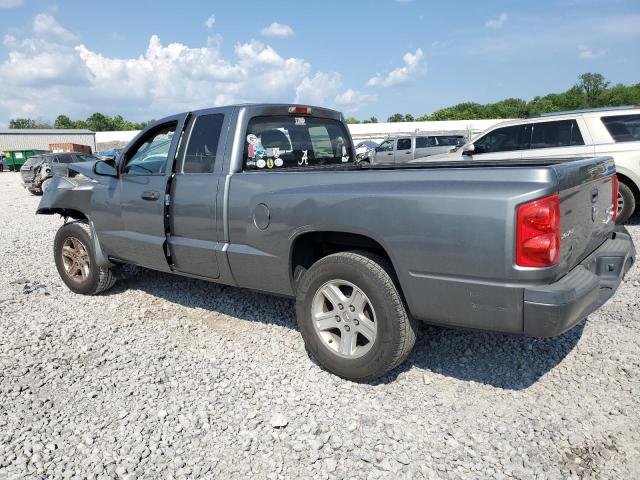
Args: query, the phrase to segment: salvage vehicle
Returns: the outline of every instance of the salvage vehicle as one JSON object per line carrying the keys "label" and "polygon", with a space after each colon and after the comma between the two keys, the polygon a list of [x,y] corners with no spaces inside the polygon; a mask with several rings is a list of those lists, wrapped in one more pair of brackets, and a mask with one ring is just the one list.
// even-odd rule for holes
{"label": "salvage vehicle", "polygon": [[625,223],[640,207],[640,107],[611,107],[544,114],[526,119],[506,122],[495,125],[453,153],[429,158],[430,161],[460,159],[470,159],[511,160],[515,158],[541,159],[559,157],[572,158],[607,155],[614,159],[619,180],[618,209],[618,223]]}
{"label": "salvage vehicle", "polygon": [[356,144],[355,151],[356,161],[363,162],[370,162],[370,157],[375,154],[375,149],[380,145],[376,142],[371,140],[365,140]]}
{"label": "salvage vehicle", "polygon": [[294,105],[249,104],[200,110],[167,117],[144,130],[127,147],[117,161],[82,162],[68,167],[82,176],[54,177],[38,206],[37,214],[59,214],[66,220],[56,234],[53,247],[55,263],[62,280],[73,292],[90,295],[105,291],[115,283],[119,265],[129,264],[296,299],[297,322],[308,350],[328,370],[346,379],[363,380],[376,378],[405,361],[415,343],[417,321],[540,337],[556,336],[574,326],[610,298],[635,260],[635,248],[624,227],[615,227],[617,184],[612,158],[445,162],[429,164],[363,165],[355,162],[353,142],[341,113],[323,108]]}
{"label": "salvage vehicle", "polygon": [[72,163],[92,161],[98,160],[98,158],[87,154],[72,152],[62,152],[60,153],[42,154],[30,158],[24,163],[20,169],[23,185],[28,191],[34,195],[41,195],[48,185],[54,175],[68,176],[68,165]]}
{"label": "salvage vehicle", "polygon": [[375,153],[370,156],[372,163],[404,163],[431,156],[450,152],[458,146],[465,143],[465,137],[461,135],[435,135],[423,136],[401,136],[387,139],[375,149]]}

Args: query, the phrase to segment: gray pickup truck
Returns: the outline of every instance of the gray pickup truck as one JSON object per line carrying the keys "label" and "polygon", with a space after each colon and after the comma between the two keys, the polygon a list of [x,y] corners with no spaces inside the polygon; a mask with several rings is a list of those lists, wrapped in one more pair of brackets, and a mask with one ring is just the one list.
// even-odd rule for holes
{"label": "gray pickup truck", "polygon": [[77,294],[96,294],[114,285],[119,264],[135,264],[152,269],[295,298],[298,324],[309,352],[328,370],[348,379],[360,380],[378,377],[404,361],[415,343],[417,321],[445,325],[543,337],[557,335],[577,324],[611,296],[634,261],[635,249],[625,229],[614,225],[617,180],[611,158],[572,160],[458,161],[411,165],[362,165],[355,162],[352,140],[341,113],[318,107],[258,104],[232,106],[184,113],[160,120],[137,136],[116,160],[71,164],[72,177],[54,177],[38,207],[37,214],[61,214],[65,219],[54,240],[54,261],[65,284]]}

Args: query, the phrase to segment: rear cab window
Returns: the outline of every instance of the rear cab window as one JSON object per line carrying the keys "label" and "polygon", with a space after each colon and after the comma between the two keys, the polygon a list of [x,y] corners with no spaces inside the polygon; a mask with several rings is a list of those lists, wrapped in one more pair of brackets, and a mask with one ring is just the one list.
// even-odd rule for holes
{"label": "rear cab window", "polygon": [[633,114],[629,115],[624,115],[606,116],[600,118],[616,143],[627,142],[640,141],[640,114]]}
{"label": "rear cab window", "polygon": [[243,161],[245,170],[278,170],[282,169],[324,167],[353,164],[354,156],[346,127],[340,121],[318,117],[278,115],[252,118],[248,125],[245,140]]}

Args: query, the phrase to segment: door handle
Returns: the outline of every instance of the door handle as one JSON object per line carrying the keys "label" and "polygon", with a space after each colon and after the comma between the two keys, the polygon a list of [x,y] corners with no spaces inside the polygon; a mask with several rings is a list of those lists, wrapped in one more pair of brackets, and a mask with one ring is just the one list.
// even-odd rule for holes
{"label": "door handle", "polygon": [[142,199],[152,201],[158,200],[160,196],[160,193],[156,191],[146,191],[142,193]]}

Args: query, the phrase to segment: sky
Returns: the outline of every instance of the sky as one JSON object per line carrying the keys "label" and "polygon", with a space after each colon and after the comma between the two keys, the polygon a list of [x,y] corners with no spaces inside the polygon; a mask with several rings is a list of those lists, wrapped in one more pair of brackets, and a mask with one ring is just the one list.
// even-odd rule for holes
{"label": "sky", "polygon": [[333,107],[359,119],[375,116],[382,120],[396,112],[420,115],[464,101],[491,102],[510,97],[528,98],[565,90],[576,83],[578,74],[589,71],[602,73],[611,83],[640,83],[640,0],[500,0],[468,1],[402,0],[244,1],[92,1],[0,0],[0,125],[7,125],[10,118],[27,117],[53,121],[59,113],[81,120],[96,111],[140,121],[188,110],[242,102],[293,102]]}

